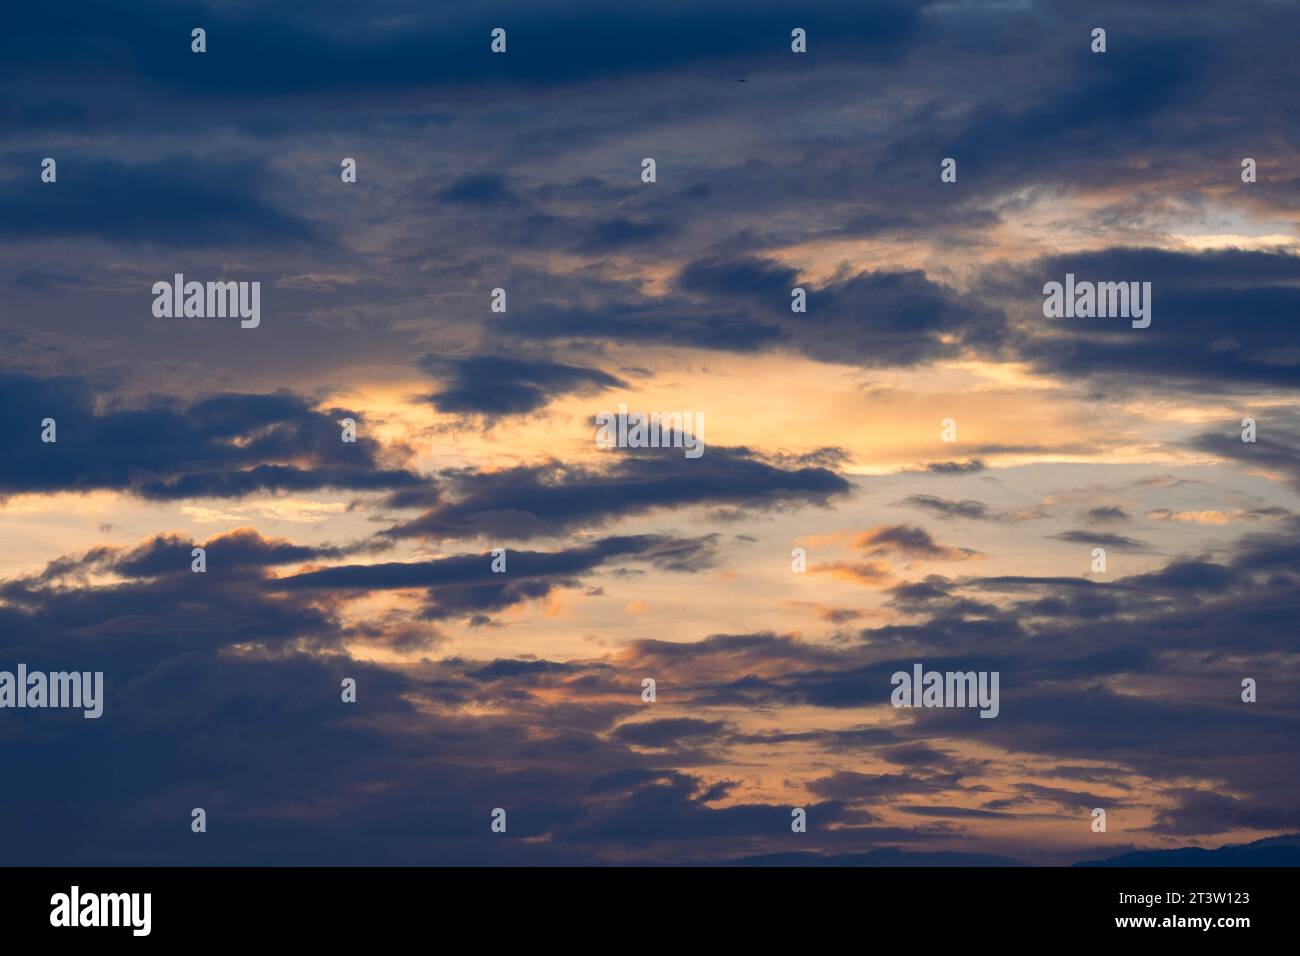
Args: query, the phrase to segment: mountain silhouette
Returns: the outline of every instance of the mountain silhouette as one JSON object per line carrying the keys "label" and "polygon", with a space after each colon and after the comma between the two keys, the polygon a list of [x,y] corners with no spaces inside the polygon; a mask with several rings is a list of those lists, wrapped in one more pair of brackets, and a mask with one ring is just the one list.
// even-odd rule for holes
{"label": "mountain silhouette", "polygon": [[1075,866],[1088,867],[1300,867],[1300,833],[1268,838],[1245,844],[1227,845],[1213,849],[1190,847],[1167,850],[1135,851],[1100,860],[1079,862]]}

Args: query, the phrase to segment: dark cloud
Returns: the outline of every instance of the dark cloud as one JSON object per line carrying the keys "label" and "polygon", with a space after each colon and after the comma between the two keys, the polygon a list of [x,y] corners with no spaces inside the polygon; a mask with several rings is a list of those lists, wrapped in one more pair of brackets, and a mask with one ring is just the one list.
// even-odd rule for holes
{"label": "dark cloud", "polygon": [[[714,841],[724,840],[734,847],[750,840],[758,842],[778,830],[789,831],[790,807],[738,802],[716,808],[709,805],[725,796],[730,786],[704,787],[697,778],[678,773],[665,774],[654,782],[631,789],[605,811],[560,832],[556,837],[564,843],[595,844],[611,843],[644,846],[669,840]],[[808,806],[806,810],[827,824],[841,818],[841,807],[833,802]]]}
{"label": "dark cloud", "polygon": [[908,613],[953,617],[977,616],[981,617],[996,616],[1001,612],[996,605],[971,599],[957,594],[955,583],[936,575],[931,575],[922,581],[900,584],[888,589],[891,596],[890,605]]}
{"label": "dark cloud", "polygon": [[[394,562],[375,564],[338,566],[278,579],[275,586],[285,588],[358,588],[366,590],[417,587],[490,579],[492,558],[488,555],[461,555],[422,562]],[[518,550],[508,551],[509,575],[523,578],[556,574],[571,574],[586,571],[611,558],[643,557],[654,560],[663,557],[666,549],[672,563],[680,561],[678,541],[658,536],[643,535],[607,538],[582,547],[551,553]],[[706,541],[692,542],[696,554],[706,545]]]}
{"label": "dark cloud", "polygon": [[[788,49],[790,27],[785,9],[773,2],[723,3],[708,10],[674,0],[653,11],[613,11],[592,0],[575,3],[561,20],[522,2],[507,3],[490,17],[475,15],[453,17],[409,3],[387,24],[342,2],[306,7],[297,3],[253,13],[216,9],[204,11],[209,46],[206,56],[191,55],[188,19],[163,4],[143,3],[126,14],[93,7],[73,24],[59,19],[46,10],[30,10],[15,18],[1,48],[11,70],[31,61],[74,67],[82,57],[113,55],[109,63],[118,77],[199,97],[350,96],[444,87],[449,95],[462,91],[467,84],[553,86],[723,61],[779,63]],[[892,60],[903,53],[920,31],[920,13],[903,3],[882,2],[866,6],[837,2],[808,13],[801,22],[821,36],[823,56]],[[495,23],[509,23],[509,55],[491,56],[489,34]],[[302,18],[307,11],[316,15],[309,27]]]}
{"label": "dark cloud", "polygon": [[959,517],[980,520],[990,520],[994,517],[988,505],[972,499],[955,501],[924,494],[916,494],[908,497],[904,503],[928,511],[941,517]]}
{"label": "dark cloud", "polygon": [[463,176],[450,183],[439,192],[439,198],[448,203],[464,203],[477,206],[488,206],[506,202],[517,201],[518,197],[508,187],[506,178],[499,173],[486,172]]}
{"label": "dark cloud", "polygon": [[[221,394],[184,404],[163,398],[138,406],[103,405],[87,382],[73,377],[47,378],[0,374],[0,402],[7,425],[0,437],[0,493],[113,489],[156,500],[208,497],[230,498],[271,491],[306,491],[334,488],[381,490],[415,486],[421,481],[414,473],[382,466],[380,445],[360,432],[355,443],[343,443],[341,422],[346,416],[360,422],[362,415],[342,409],[319,412],[305,399],[286,391],[270,394]],[[42,421],[55,419],[57,442],[41,442]]]}
{"label": "dark cloud", "polygon": [[277,590],[354,591],[364,592],[418,588],[427,588],[429,600],[421,616],[432,619],[494,611],[548,595],[557,585],[575,585],[580,577],[613,560],[645,562],[666,571],[693,572],[709,566],[713,559],[712,538],[678,539],[661,536],[644,535],[605,538],[580,547],[554,552],[507,550],[505,572],[492,571],[493,555],[464,555],[419,562],[391,562],[335,566],[277,578],[267,586]]}
{"label": "dark cloud", "polygon": [[598,221],[585,228],[588,237],[577,248],[590,253],[607,254],[629,247],[658,242],[672,236],[680,230],[680,224],[663,218],[648,219],[620,217]]}
{"label": "dark cloud", "polygon": [[894,774],[868,774],[846,771],[842,771],[810,782],[809,788],[812,792],[824,797],[847,801],[873,801],[905,795],[945,792],[958,786],[960,779],[958,775],[917,774],[906,772]]}
{"label": "dark cloud", "polygon": [[614,731],[614,736],[618,739],[638,746],[660,748],[701,738],[713,739],[726,727],[722,721],[710,721],[691,718],[667,718],[653,721],[642,721],[623,724]]}
{"label": "dark cloud", "polygon": [[854,538],[854,545],[872,555],[898,554],[910,558],[919,558],[953,560],[977,556],[978,552],[971,549],[954,548],[938,544],[925,529],[910,525],[882,525],[862,533]]}
{"label": "dark cloud", "polygon": [[[811,358],[832,362],[850,360],[865,366],[906,366],[960,355],[966,349],[994,352],[1000,349],[1006,326],[1002,314],[963,298],[919,272],[864,272],[819,286],[799,281],[796,271],[771,261],[752,258],[695,261],[684,267],[677,281],[682,292],[702,298],[706,309],[742,302],[771,321],[780,321],[784,331],[782,344],[796,348]],[[807,289],[807,312],[794,314],[790,309],[791,290],[798,285]]]}
{"label": "dark cloud", "polygon": [[1211,453],[1251,468],[1264,468],[1277,471],[1284,475],[1295,489],[1300,490],[1300,429],[1293,425],[1294,412],[1294,408],[1283,411],[1283,420],[1279,421],[1275,414],[1263,414],[1256,416],[1241,416],[1257,418],[1255,442],[1242,441],[1243,430],[1239,420],[1224,423],[1222,428],[1197,435],[1189,443],[1196,450]]}
{"label": "dark cloud", "polygon": [[1138,575],[1126,579],[1126,584],[1151,586],[1164,590],[1195,590],[1204,593],[1221,592],[1240,578],[1228,567],[1208,561],[1178,561],[1150,574]]}
{"label": "dark cloud", "polygon": [[192,551],[197,545],[205,549],[205,562],[210,562],[213,571],[228,574],[248,569],[257,570],[268,567],[339,557],[344,550],[336,547],[310,547],[293,544],[289,541],[264,538],[254,529],[245,527],[204,541],[188,541],[176,535],[161,535],[135,548],[122,552],[90,552],[108,558],[97,563],[117,573],[137,578],[168,574],[191,574]]}
{"label": "dark cloud", "polygon": [[1075,543],[1102,547],[1119,551],[1139,552],[1148,550],[1150,546],[1145,542],[1125,536],[1111,533],[1082,530],[1071,530],[1051,535],[1054,539]]}
{"label": "dark cloud", "polygon": [[565,394],[592,394],[608,388],[625,387],[626,383],[614,376],[596,369],[579,367],[556,362],[487,355],[446,358],[427,354],[417,364],[426,373],[448,380],[446,385],[429,399],[441,411],[456,414],[479,414],[492,417],[530,412],[542,408],[555,398]]}
{"label": "dark cloud", "polygon": [[1062,157],[1082,148],[1094,156],[1124,155],[1131,147],[1131,137],[1150,130],[1167,115],[1193,106],[1206,91],[1217,59],[1217,46],[1198,37],[1161,35],[1144,36],[1112,29],[1105,60],[1090,52],[1088,29],[1072,26],[1048,40],[1056,67],[1051,78],[1028,95],[991,98],[971,108],[955,124],[934,122],[932,103],[906,120],[914,131],[898,137],[882,155],[874,171],[881,180],[892,184],[904,179],[902,171],[923,157],[937,168],[937,157],[958,156],[960,175],[994,188],[1032,180],[1055,182],[1063,177]]}
{"label": "dark cloud", "polygon": [[[1300,256],[1281,252],[1212,251],[1197,253],[1144,249],[1116,248],[1039,260],[1027,274],[1021,295],[1035,325],[1044,333],[1024,340],[1023,356],[1045,370],[1064,377],[1152,377],[1166,387],[1198,383],[1202,386],[1300,386],[1300,341],[1293,326],[1283,318],[1300,308]],[[1048,281],[1063,282],[1068,271],[1079,281],[1150,281],[1152,318],[1150,328],[1134,329],[1123,319],[1043,319],[1041,286]]]}
{"label": "dark cloud", "polygon": [[[937,603],[921,627],[876,626],[858,646],[824,646],[776,634],[715,635],[702,641],[641,641],[628,661],[444,660],[398,670],[374,667],[339,654],[309,659],[292,648],[372,640],[370,628],[343,625],[332,608],[337,592],[473,584],[490,574],[487,554],[395,566],[348,566],[263,578],[275,564],[336,560],[339,554],[239,531],[213,538],[207,575],[174,570],[188,542],[164,535],[129,549],[98,548],[0,589],[0,643],[7,657],[37,666],[103,668],[110,689],[103,728],[70,721],[28,722],[5,746],[43,781],[40,789],[7,788],[0,802],[14,860],[165,861],[183,850],[156,822],[159,805],[205,806],[227,826],[222,843],[201,849],[197,862],[413,862],[434,851],[453,861],[566,862],[618,859],[751,859],[778,851],[777,835],[789,832],[789,807],[730,800],[734,784],[695,776],[662,763],[665,750],[684,760],[694,747],[743,743],[873,751],[902,770],[884,773],[838,770],[807,781],[811,863],[867,847],[936,840],[949,821],[1013,819],[1052,806],[1099,804],[1093,792],[1022,783],[1008,796],[982,801],[981,764],[954,754],[958,739],[1065,760],[1051,775],[1121,785],[1114,775],[1142,774],[1171,804],[1156,819],[1155,832],[1202,837],[1237,828],[1291,827],[1296,714],[1281,705],[1239,703],[1239,667],[1214,653],[1276,654],[1264,684],[1268,697],[1285,701],[1300,677],[1287,662],[1300,581],[1275,577],[1291,528],[1247,537],[1220,569],[1238,584],[1188,592],[1180,564],[1082,591],[1114,595],[1124,611],[1101,630],[1073,625],[1069,614],[989,606],[979,620],[956,620]],[[934,669],[992,669],[1002,674],[1002,714],[992,722],[944,711],[913,711],[898,725],[736,736],[721,716],[643,717],[639,676],[651,672],[690,706],[791,704],[838,710],[881,706],[888,700],[889,674],[914,660]],[[583,573],[601,561],[661,558],[681,542],[608,538],[589,548],[549,555],[511,552],[511,571],[540,580]],[[540,846],[483,847],[487,807],[509,807],[511,832],[549,838]],[[933,578],[893,589],[922,605],[986,583]],[[987,583],[1033,603],[1060,590],[1066,579],[991,579]],[[72,824],[49,794],[66,787],[89,796],[97,826]],[[1187,789],[1187,778],[1210,773],[1229,752],[1237,766],[1228,795]],[[1095,683],[1110,673],[1149,681],[1148,694],[1120,694]],[[879,825],[878,813],[887,806],[923,822],[915,829]],[[358,705],[337,702],[341,677],[358,679]],[[1186,696],[1177,681],[1209,676],[1215,685]],[[122,580],[93,584],[80,571],[109,569]],[[1269,618],[1249,613],[1286,603],[1291,611]],[[1106,762],[1110,770],[1069,766],[1069,759]],[[286,823],[288,809],[317,808]],[[91,779],[116,781],[112,788],[83,786]],[[433,807],[436,823],[414,826]]]}
{"label": "dark cloud", "polygon": [[271,174],[252,176],[234,162],[201,161],[182,155],[131,164],[113,160],[64,154],[59,158],[57,183],[42,183],[37,162],[24,158],[29,174],[0,181],[0,239],[90,237],[117,242],[125,241],[161,244],[168,247],[273,245],[323,239],[316,227],[296,214],[278,209],[260,190]]}
{"label": "dark cloud", "polygon": [[986,466],[981,459],[973,459],[965,462],[937,462],[928,464],[925,469],[931,473],[944,474],[964,474],[977,472],[985,470]]}
{"label": "dark cloud", "polygon": [[[450,491],[447,499],[419,517],[399,525],[386,533],[393,538],[415,537],[454,538],[482,535],[523,539],[560,533],[578,526],[597,526],[618,517],[664,508],[697,505],[724,505],[761,509],[826,504],[830,499],[847,494],[852,486],[835,472],[823,467],[782,468],[763,461],[747,449],[710,446],[699,459],[686,459],[680,449],[670,448],[611,452],[608,469],[596,471],[554,463],[519,467],[488,473],[472,471],[449,472],[442,476]],[[390,500],[391,505],[420,504],[419,497],[399,493]]]}

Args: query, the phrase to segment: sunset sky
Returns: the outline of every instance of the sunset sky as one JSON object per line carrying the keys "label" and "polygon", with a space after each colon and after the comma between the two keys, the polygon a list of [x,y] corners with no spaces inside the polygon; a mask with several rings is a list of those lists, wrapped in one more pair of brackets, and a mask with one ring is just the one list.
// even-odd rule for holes
{"label": "sunset sky", "polygon": [[[901,861],[1059,865],[1150,849],[1241,843],[1299,831],[1300,725],[1300,115],[1294,2],[1183,2],[1175,17],[1117,2],[701,2],[141,3],[15,4],[0,39],[0,667],[105,672],[104,717],[54,710],[0,710],[0,862],[7,864],[481,864],[837,862],[887,849]],[[932,669],[1000,672],[1001,712],[894,709],[889,675],[919,662]],[[703,414],[705,450],[598,448],[594,417],[618,409]],[[1043,317],[1043,284],[1085,280],[1152,283],[1152,320]],[[261,320],[154,317],[152,285],[186,280],[261,282]],[[191,573],[191,548],[207,548],[207,573]],[[489,831],[493,808],[508,810],[507,833]],[[492,28],[507,30],[507,53],[490,52]],[[194,807],[207,810],[208,833],[190,832]],[[491,572],[492,549],[506,548],[508,572]],[[790,831],[794,807],[807,809],[807,833]],[[206,29],[207,53],[191,52],[192,28]]]}

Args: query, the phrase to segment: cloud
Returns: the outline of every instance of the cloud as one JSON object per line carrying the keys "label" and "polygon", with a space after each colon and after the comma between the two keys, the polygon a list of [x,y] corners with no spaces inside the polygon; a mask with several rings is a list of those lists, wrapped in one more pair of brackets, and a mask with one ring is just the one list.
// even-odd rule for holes
{"label": "cloud", "polygon": [[37,174],[0,180],[0,239],[55,239],[69,237],[91,237],[114,242],[146,242],[174,248],[233,245],[260,246],[325,239],[316,226],[295,214],[277,209],[261,191],[271,176],[249,177],[235,163],[173,155],[146,162],[129,163],[94,157],[63,158],[56,184],[43,183]]}
{"label": "cloud", "polygon": [[1051,535],[1054,539],[1075,543],[1096,546],[1121,551],[1138,552],[1148,550],[1150,546],[1145,542],[1129,537],[1110,533],[1087,530],[1071,530]]}
{"label": "cloud", "polygon": [[1215,47],[1202,37],[1128,34],[1105,53],[1104,69],[1098,69],[1098,57],[1088,50],[1087,42],[1075,42],[1067,30],[1058,42],[1069,47],[1055,51],[1058,67],[1050,81],[1023,95],[983,100],[945,128],[920,124],[934,107],[908,118],[915,131],[892,142],[874,169],[879,178],[893,185],[914,155],[956,156],[971,178],[990,188],[1008,188],[1012,183],[1079,181],[1078,164],[1061,162],[1060,157],[1077,149],[1088,149],[1092,157],[1125,155],[1131,146],[1125,132],[1151,129],[1167,114],[1192,107],[1206,91],[1217,57]]}
{"label": "cloud", "polygon": [[981,459],[973,459],[965,462],[935,462],[927,465],[926,470],[932,473],[943,474],[964,474],[977,472],[985,470],[986,466]]}
{"label": "cloud", "polygon": [[937,544],[929,533],[922,528],[910,525],[879,525],[852,538],[851,545],[875,556],[894,554],[909,558],[940,560],[964,560],[979,556],[979,552],[965,548],[954,548]]}
{"label": "cloud", "polygon": [[1200,451],[1214,454],[1247,467],[1259,468],[1277,472],[1296,490],[1300,490],[1300,431],[1285,421],[1280,422],[1271,416],[1260,416],[1255,442],[1242,442],[1240,424],[1235,421],[1218,430],[1201,433],[1190,440],[1190,446]]}
{"label": "cloud", "polygon": [[261,569],[287,564],[335,558],[344,553],[344,549],[333,547],[313,547],[297,545],[287,540],[264,538],[255,528],[240,528],[201,542],[190,541],[174,534],[159,535],[134,548],[124,551],[98,549],[89,553],[92,565],[132,578],[144,578],[168,574],[191,574],[192,548],[202,546],[205,551],[205,561],[210,561],[213,569],[227,575],[249,570],[260,574]]}
{"label": "cloud", "polygon": [[642,535],[604,538],[579,547],[553,552],[507,550],[505,572],[493,572],[491,555],[463,555],[416,562],[392,562],[333,566],[278,578],[266,585],[275,590],[296,591],[359,592],[427,588],[428,600],[420,616],[429,620],[494,611],[549,595],[557,586],[576,585],[580,577],[611,561],[642,561],[661,569],[689,573],[709,567],[713,559],[713,538],[677,539],[664,536]]}
{"label": "cloud", "polygon": [[[58,21],[47,11],[28,11],[14,20],[1,51],[19,65],[39,52],[42,61],[76,68],[80,57],[101,50],[105,36],[122,38],[114,48],[114,72],[146,85],[212,98],[341,97],[442,89],[450,95],[470,84],[509,89],[516,85],[552,87],[729,60],[777,63],[782,44],[766,43],[765,36],[789,37],[788,19],[778,4],[725,2],[705,12],[678,0],[653,10],[617,14],[593,0],[573,3],[562,23],[524,2],[510,2],[497,11],[498,19],[458,16],[405,4],[388,24],[335,1],[314,8],[319,18],[310,29],[293,15],[297,8],[258,11],[256,16],[213,8],[205,13],[210,46],[205,57],[190,55],[188,31],[181,42],[172,42],[167,6],[148,2],[119,17],[95,10],[74,24]],[[808,14],[803,23],[822,36],[823,56],[892,60],[903,54],[920,32],[921,15],[904,3],[882,2],[867,7],[837,2]],[[508,56],[488,55],[489,32],[496,21],[510,23]],[[239,63],[238,70],[211,70],[212,63]],[[237,36],[240,44],[232,50],[216,41]],[[748,29],[731,29],[741,19]]]}
{"label": "cloud", "polygon": [[431,375],[448,380],[446,385],[428,399],[441,411],[456,414],[479,414],[490,417],[527,413],[538,410],[560,395],[570,394],[589,395],[606,389],[627,386],[624,381],[600,370],[547,361],[531,360],[492,355],[481,355],[447,358],[427,354],[417,362],[421,369]]}
{"label": "cloud", "polygon": [[690,741],[716,738],[725,728],[724,722],[703,720],[692,718],[667,718],[658,720],[623,723],[614,732],[614,736],[620,740],[642,747],[663,748]]}
{"label": "cloud", "polygon": [[[421,484],[415,473],[382,466],[379,443],[363,434],[352,444],[341,442],[341,419],[363,417],[346,409],[315,410],[307,400],[284,390],[274,394],[219,394],[184,404],[167,398],[132,407],[113,405],[102,409],[88,382],[74,377],[42,378],[11,374],[0,376],[0,402],[21,426],[0,433],[0,495],[27,492],[118,490],[156,501],[203,497],[237,498],[257,493],[325,489],[388,490]],[[42,420],[55,419],[57,442],[41,442]]]}
{"label": "cloud", "polygon": [[928,511],[941,517],[959,517],[977,520],[993,520],[993,514],[987,504],[971,499],[957,501],[921,494],[915,494],[907,497],[903,503]]}
{"label": "cloud", "polygon": [[[920,271],[894,272],[863,272],[818,286],[800,280],[794,269],[761,259],[752,257],[718,260],[698,260],[684,266],[677,280],[680,290],[703,298],[706,309],[742,301],[769,321],[782,323],[783,343],[818,361],[850,362],[869,367],[908,366],[961,355],[965,350],[998,351],[1005,333],[1004,317],[998,310],[984,308],[933,281]],[[806,313],[790,312],[790,290],[798,285],[807,289],[808,304]]]}
{"label": "cloud", "polygon": [[[686,460],[676,448],[611,452],[609,464],[603,471],[553,463],[521,466],[494,472],[467,470],[443,473],[442,478],[449,491],[445,500],[417,517],[385,532],[395,539],[424,536],[439,539],[487,535],[517,540],[561,533],[579,526],[596,527],[620,517],[666,508],[699,505],[724,505],[755,509],[780,509],[803,505],[823,506],[850,491],[849,483],[830,469],[819,467],[783,468],[765,462],[745,448],[710,446],[702,458]],[[388,502],[395,507],[419,502],[421,496],[398,493]]]}
{"label": "cloud", "polygon": [[1063,281],[1068,270],[1080,281],[1142,281],[1151,283],[1152,323],[1147,329],[1131,329],[1123,319],[1034,319],[1042,334],[1030,336],[1020,346],[1023,356],[1041,370],[1067,378],[1154,377],[1163,387],[1300,386],[1300,361],[1288,357],[1300,342],[1294,327],[1281,318],[1300,307],[1300,256],[1284,252],[1221,250],[1193,253],[1150,249],[1112,248],[1039,260],[1026,274],[1021,293],[1024,303],[1035,311],[1042,304],[1041,285],[1048,280]]}
{"label": "cloud", "polygon": [[[809,817],[838,824],[817,834],[809,853],[831,855],[867,844],[938,840],[947,819],[1013,819],[1038,812],[1033,803],[1091,797],[1047,785],[1010,787],[1018,802],[972,806],[988,771],[957,752],[977,732],[982,750],[1106,761],[1126,784],[1139,774],[1153,801],[1171,800],[1155,825],[1161,833],[1196,834],[1285,825],[1294,775],[1295,716],[1283,710],[1244,711],[1236,697],[1239,667],[1208,655],[1242,652],[1270,663],[1269,693],[1285,696],[1300,679],[1288,662],[1299,580],[1278,578],[1295,531],[1284,524],[1271,534],[1247,536],[1220,568],[1225,581],[1188,592],[1183,563],[1083,590],[1123,602],[1104,628],[1074,624],[1070,607],[1027,615],[1024,607],[1059,593],[1068,579],[928,579],[893,590],[933,608],[917,627],[887,625],[864,629],[861,642],[831,646],[776,634],[719,634],[700,640],[640,641],[625,658],[593,661],[503,658],[481,661],[453,658],[390,670],[336,652],[372,631],[342,623],[332,602],[338,591],[474,586],[491,575],[486,554],[396,565],[344,565],[270,578],[277,564],[337,560],[337,553],[240,531],[212,538],[208,575],[173,569],[187,541],[165,534],[128,549],[97,548],[0,588],[0,643],[6,656],[36,666],[102,668],[110,689],[107,714],[130,733],[70,734],[71,723],[26,724],[8,747],[41,775],[42,790],[7,789],[0,806],[28,821],[13,849],[15,859],[161,860],[180,851],[153,823],[159,797],[221,813],[232,829],[229,839],[202,851],[204,861],[411,861],[436,849],[455,861],[481,858],[482,806],[507,806],[516,832],[548,838],[543,845],[490,850],[500,862],[745,858],[777,850],[775,834],[789,831],[789,805],[734,797],[734,784],[663,765],[665,751],[688,757],[702,743],[724,755],[733,744],[812,747],[824,755],[872,753],[904,769],[877,773],[839,767],[807,781]],[[890,673],[919,659],[934,669],[991,669],[1002,673],[1002,716],[978,723],[945,711],[913,712],[896,724],[736,735],[730,717],[677,714],[644,720],[636,675],[654,672],[687,708],[800,706],[847,712],[887,706]],[[511,573],[544,583],[613,561],[662,561],[686,544],[676,541],[613,538],[555,553],[510,552]],[[72,827],[41,795],[112,769],[130,768],[121,786],[96,792],[96,827]],[[976,620],[954,619],[941,601],[957,590],[991,588],[1025,596]],[[1231,801],[1215,807],[1187,793],[1186,779],[1212,775],[1226,752],[1238,755]],[[1145,694],[1122,694],[1095,684],[1107,674],[1150,680]],[[335,697],[342,675],[357,677],[367,710],[351,710]],[[934,823],[911,828],[883,824],[878,815],[889,810]],[[1185,695],[1178,682],[1193,675],[1218,699]],[[91,583],[82,570],[113,570],[121,581]],[[348,785],[319,770],[348,760]],[[432,831],[409,828],[433,806],[438,824]],[[295,649],[325,644],[337,653],[310,658]],[[1146,649],[1151,632],[1162,635],[1159,655]],[[1256,613],[1267,606],[1290,609],[1269,619]]]}
{"label": "cloud", "polygon": [[441,200],[448,203],[462,203],[474,206],[490,206],[508,202],[517,201],[518,197],[508,187],[506,177],[499,173],[491,172],[483,172],[459,177],[441,190],[438,195]]}

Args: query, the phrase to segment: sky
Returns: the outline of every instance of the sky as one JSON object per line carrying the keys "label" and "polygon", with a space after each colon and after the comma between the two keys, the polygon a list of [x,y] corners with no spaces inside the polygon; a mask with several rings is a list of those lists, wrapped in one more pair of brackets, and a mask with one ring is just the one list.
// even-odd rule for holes
{"label": "sky", "polygon": [[[564,2],[141,3],[16,6],[0,36],[0,667],[104,673],[103,712],[0,708],[0,863],[72,865],[946,863],[1067,864],[1143,851],[1243,843],[1300,832],[1300,654],[1300,231],[1295,2],[1153,4],[1042,2]],[[1000,710],[894,707],[891,676],[914,668],[999,674]],[[155,315],[153,286],[180,273],[189,281],[260,282],[260,319]],[[1150,327],[1119,317],[1047,317],[1044,284],[1077,281],[1150,283]],[[702,415],[704,451],[600,446],[597,417],[620,409]]]}

